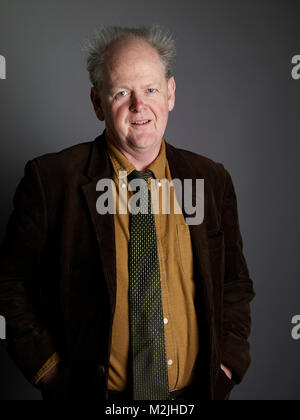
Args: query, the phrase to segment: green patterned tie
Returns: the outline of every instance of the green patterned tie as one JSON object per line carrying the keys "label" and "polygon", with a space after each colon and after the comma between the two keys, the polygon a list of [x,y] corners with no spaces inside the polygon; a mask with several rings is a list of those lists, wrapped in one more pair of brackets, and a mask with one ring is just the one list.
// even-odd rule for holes
{"label": "green patterned tie", "polygon": [[160,273],[157,246],[155,223],[152,207],[151,193],[148,188],[147,181],[153,175],[151,171],[144,172],[134,171],[128,176],[129,180],[137,178],[144,180],[139,191],[141,200],[137,200],[138,214],[131,212],[130,221],[129,266],[129,277],[130,283],[129,292],[131,355],[133,396],[133,400],[166,400],[170,399],[165,345]]}

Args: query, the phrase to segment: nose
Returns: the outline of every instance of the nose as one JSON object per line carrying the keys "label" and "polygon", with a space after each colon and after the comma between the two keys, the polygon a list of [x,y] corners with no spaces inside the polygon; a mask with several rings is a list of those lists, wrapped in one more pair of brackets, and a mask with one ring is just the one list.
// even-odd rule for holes
{"label": "nose", "polygon": [[133,112],[139,112],[143,111],[146,107],[146,105],[142,97],[136,93],[134,93],[131,95],[131,99],[130,110]]}

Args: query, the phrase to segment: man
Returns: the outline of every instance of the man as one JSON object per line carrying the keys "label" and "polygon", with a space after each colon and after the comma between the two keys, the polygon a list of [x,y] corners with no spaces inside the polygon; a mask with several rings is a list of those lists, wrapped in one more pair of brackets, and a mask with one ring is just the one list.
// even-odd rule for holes
{"label": "man", "polygon": [[[106,131],[93,142],[78,145],[63,151],[34,159],[28,163],[14,199],[14,211],[10,219],[1,253],[0,268],[0,313],[6,316],[8,350],[30,383],[40,388],[45,399],[95,398],[99,400],[130,399],[228,399],[233,386],[242,380],[249,366],[250,302],[255,296],[242,250],[242,242],[238,221],[236,197],[230,175],[222,165],[202,156],[173,147],[163,139],[169,115],[175,104],[175,82],[172,72],[175,54],[174,41],[164,30],[155,27],[138,29],[104,28],[88,46],[88,68],[92,84],[91,97],[97,117],[106,124]],[[187,211],[153,214],[154,192],[162,187],[162,180],[205,180],[204,219],[202,223],[187,225]],[[140,212],[132,212],[100,212],[98,204],[103,193],[98,181],[109,179],[115,186],[114,200],[134,197],[128,181],[141,181],[139,192],[146,186],[139,198]],[[177,192],[173,191],[173,202],[178,200]],[[140,211],[145,202],[147,212]]]}

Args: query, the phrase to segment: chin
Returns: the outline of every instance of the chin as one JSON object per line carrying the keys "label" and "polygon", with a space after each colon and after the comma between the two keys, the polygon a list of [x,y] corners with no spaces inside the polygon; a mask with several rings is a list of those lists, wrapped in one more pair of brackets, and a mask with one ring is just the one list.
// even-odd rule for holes
{"label": "chin", "polygon": [[157,136],[146,135],[142,135],[140,136],[136,136],[129,138],[129,143],[133,145],[138,148],[148,148],[157,144],[158,144],[159,140],[157,137]]}

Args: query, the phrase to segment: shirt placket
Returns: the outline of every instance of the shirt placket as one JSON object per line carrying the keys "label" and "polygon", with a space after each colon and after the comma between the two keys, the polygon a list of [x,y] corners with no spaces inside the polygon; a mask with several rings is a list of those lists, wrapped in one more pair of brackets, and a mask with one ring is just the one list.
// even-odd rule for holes
{"label": "shirt placket", "polygon": [[[176,343],[173,329],[171,312],[167,280],[167,275],[164,249],[162,244],[161,225],[161,213],[159,210],[158,214],[154,214],[155,224],[156,228],[157,244],[159,261],[161,280],[162,303],[163,309],[166,352],[167,359],[169,384],[170,390],[176,389],[176,386],[178,378],[178,360],[176,348]],[[153,190],[151,195],[153,202],[153,207],[161,210],[160,203],[156,201],[159,196],[161,199],[161,194],[157,194],[157,190]],[[152,185],[154,189],[159,188],[156,181]],[[148,186],[151,191],[151,177],[148,181]]]}

